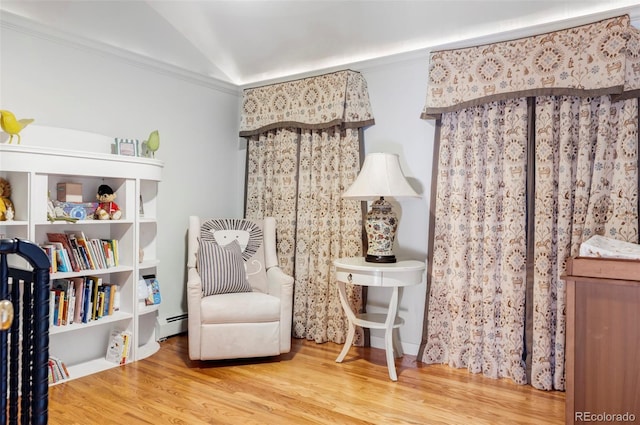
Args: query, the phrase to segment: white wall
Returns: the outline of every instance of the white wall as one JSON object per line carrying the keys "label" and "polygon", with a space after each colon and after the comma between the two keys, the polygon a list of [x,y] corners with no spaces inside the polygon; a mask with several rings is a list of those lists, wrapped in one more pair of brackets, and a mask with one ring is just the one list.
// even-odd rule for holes
{"label": "white wall", "polygon": [[240,144],[237,136],[239,89],[208,84],[157,70],[104,52],[93,50],[47,34],[2,23],[0,30],[0,109],[12,110],[19,118],[35,118],[34,124],[75,129],[116,137],[145,139],[152,130],[159,129],[161,143],[155,158],[164,161],[163,180],[159,187],[159,258],[161,262],[158,271],[163,300],[160,310],[160,317],[169,317],[186,313],[185,284],[186,232],[189,215],[238,217],[242,215],[243,195],[243,172],[236,161]]}
{"label": "white wall", "polygon": [[[426,95],[428,57],[425,55],[386,64],[359,69],[367,80],[370,98],[376,123],[364,131],[365,152],[390,152],[399,154],[402,168],[413,188],[422,195],[422,199],[399,199],[394,206],[399,216],[399,224],[394,251],[396,258],[426,260],[427,254],[429,207],[435,126],[435,122],[422,120],[420,116]],[[416,355],[421,341],[426,288],[424,281],[422,285],[405,287],[398,314],[405,320],[405,325],[400,328],[400,337],[404,352]],[[367,312],[385,312],[392,291],[384,288],[369,288]],[[371,330],[371,342],[373,347],[384,348],[384,331]]]}

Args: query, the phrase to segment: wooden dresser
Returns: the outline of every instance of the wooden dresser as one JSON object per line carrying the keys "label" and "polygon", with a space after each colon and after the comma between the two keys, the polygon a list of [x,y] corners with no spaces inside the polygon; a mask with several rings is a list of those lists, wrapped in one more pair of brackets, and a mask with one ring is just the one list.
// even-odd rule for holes
{"label": "wooden dresser", "polygon": [[566,393],[566,424],[587,422],[596,423],[638,423],[640,419],[640,261],[632,260],[579,257],[568,260],[565,278],[567,285]]}

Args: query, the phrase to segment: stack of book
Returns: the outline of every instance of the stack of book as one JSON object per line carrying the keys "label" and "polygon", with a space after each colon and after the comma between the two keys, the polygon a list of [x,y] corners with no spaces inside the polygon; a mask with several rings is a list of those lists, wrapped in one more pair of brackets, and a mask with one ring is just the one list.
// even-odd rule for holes
{"label": "stack of book", "polygon": [[88,239],[82,231],[66,231],[63,233],[47,233],[48,243],[42,244],[41,247],[49,257],[51,264],[50,272],[77,272],[83,270],[94,270],[103,269],[119,266],[118,239],[97,239],[99,238]]}
{"label": "stack of book", "polygon": [[70,376],[65,364],[59,359],[55,357],[49,357],[48,364],[48,380],[49,384],[55,383],[69,378]]}
{"label": "stack of book", "polygon": [[86,276],[67,279],[54,279],[51,284],[49,304],[49,310],[50,326],[63,326],[75,323],[86,323],[110,315],[119,310],[118,284],[103,282],[101,277],[95,276]]}

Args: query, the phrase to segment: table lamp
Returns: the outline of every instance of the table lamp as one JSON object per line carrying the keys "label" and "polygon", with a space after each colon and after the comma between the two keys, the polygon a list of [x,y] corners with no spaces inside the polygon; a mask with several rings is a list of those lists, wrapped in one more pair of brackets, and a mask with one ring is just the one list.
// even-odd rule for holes
{"label": "table lamp", "polygon": [[347,191],[343,193],[342,198],[366,201],[375,199],[366,217],[365,227],[368,240],[368,249],[365,261],[375,263],[396,263],[396,258],[393,252],[393,245],[398,224],[398,219],[391,205],[384,197],[391,197],[395,198],[406,197],[420,197],[408,183],[401,169],[398,155],[389,153],[372,153],[367,155],[359,175]]}

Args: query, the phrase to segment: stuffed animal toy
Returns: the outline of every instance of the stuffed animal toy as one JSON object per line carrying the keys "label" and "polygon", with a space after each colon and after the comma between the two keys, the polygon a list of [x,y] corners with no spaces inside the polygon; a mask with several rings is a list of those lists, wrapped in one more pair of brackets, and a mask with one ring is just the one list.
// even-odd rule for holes
{"label": "stuffed animal toy", "polygon": [[101,220],[118,220],[122,217],[122,212],[116,203],[114,202],[116,195],[111,187],[107,185],[100,185],[96,197],[99,202],[100,202],[94,214],[95,218]]}
{"label": "stuffed animal toy", "polygon": [[15,212],[14,206],[10,198],[11,194],[11,186],[8,180],[0,177],[0,221],[12,220]]}

